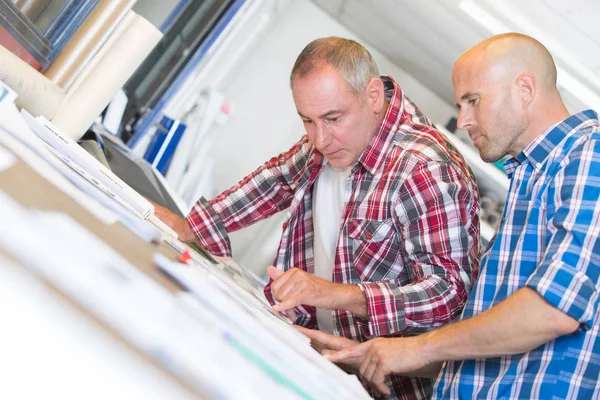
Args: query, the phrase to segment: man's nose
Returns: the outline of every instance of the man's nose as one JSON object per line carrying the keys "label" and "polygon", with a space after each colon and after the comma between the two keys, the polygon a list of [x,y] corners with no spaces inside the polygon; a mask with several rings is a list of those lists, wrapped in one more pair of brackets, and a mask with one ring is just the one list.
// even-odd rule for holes
{"label": "man's nose", "polygon": [[317,123],[315,129],[315,142],[314,144],[317,149],[323,149],[327,147],[329,143],[331,138],[328,132],[328,128],[323,124],[321,123]]}
{"label": "man's nose", "polygon": [[461,110],[459,113],[457,122],[457,126],[458,128],[463,130],[467,130],[471,129],[474,125],[474,121],[471,115],[471,113]]}

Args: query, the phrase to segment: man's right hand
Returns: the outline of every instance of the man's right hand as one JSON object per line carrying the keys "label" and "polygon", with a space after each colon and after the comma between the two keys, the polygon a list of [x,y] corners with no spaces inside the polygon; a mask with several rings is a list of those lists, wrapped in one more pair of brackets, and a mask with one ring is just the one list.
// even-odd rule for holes
{"label": "man's right hand", "polygon": [[335,363],[345,363],[350,360],[353,364],[359,364],[359,373],[382,394],[390,395],[391,391],[385,384],[386,376],[395,374],[409,376],[436,378],[442,367],[442,362],[438,361],[431,362],[424,357],[423,345],[424,341],[422,339],[425,335],[411,337],[393,338],[377,338],[325,355],[329,360]]}
{"label": "man's right hand", "polygon": [[160,206],[155,203],[151,202],[154,206],[154,215],[158,218],[172,229],[178,234],[178,239],[183,242],[188,242],[195,241],[196,238],[193,232],[186,219],[180,217],[164,207]]}
{"label": "man's right hand", "polygon": [[[312,347],[323,355],[326,356],[335,352],[338,352],[345,349],[351,348],[359,344],[358,342],[347,338],[333,335],[314,329],[310,329],[295,325],[293,326],[302,333],[310,338]],[[357,372],[362,362],[362,357],[358,357],[354,359],[347,357],[343,359],[345,360],[338,362],[344,365]]]}

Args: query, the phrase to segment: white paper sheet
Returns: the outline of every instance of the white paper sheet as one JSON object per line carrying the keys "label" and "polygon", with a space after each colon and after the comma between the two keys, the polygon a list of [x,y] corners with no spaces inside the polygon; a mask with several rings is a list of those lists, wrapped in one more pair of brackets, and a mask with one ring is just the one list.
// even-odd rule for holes
{"label": "white paper sheet", "polygon": [[[74,172],[69,173],[69,168],[54,156],[48,149],[46,144],[33,134],[13,104],[0,108],[0,143],[20,158],[44,178],[56,186],[95,216],[106,224],[112,224],[119,220],[116,214],[101,204],[94,198],[87,195],[78,188],[84,185],[83,178],[78,177]],[[65,176],[70,177],[70,182]]]}
{"label": "white paper sheet", "polygon": [[225,282],[221,273],[210,274],[211,266],[205,264],[202,270],[194,268],[194,264],[190,265],[172,262],[158,253],[154,258],[159,267],[192,293],[197,302],[198,319],[212,320],[211,324],[228,333],[233,347],[280,383],[288,387],[299,396],[309,398],[364,399],[370,398],[357,380],[342,371],[311,348],[309,339],[301,334],[288,323],[284,323],[266,309],[271,307],[264,304],[242,288]]}
{"label": "white paper sheet", "polygon": [[295,399],[300,398],[289,385],[284,385],[240,351],[225,332],[213,323],[191,316],[183,302],[137,269],[97,238],[65,215],[53,213],[34,213],[19,206],[0,192],[0,221],[0,249],[8,252],[101,320],[108,324],[129,342],[162,364],[208,398],[243,399]]}
{"label": "white paper sheet", "polygon": [[3,379],[0,388],[0,399],[114,399],[118,398],[137,399],[176,399],[180,400],[197,398],[182,388],[170,378],[109,335],[98,329],[97,325],[54,294],[36,277],[4,258],[0,252],[0,313],[3,322],[0,332],[0,375],[11,379]]}
{"label": "white paper sheet", "polygon": [[121,179],[87,152],[80,146],[56,127],[44,118],[35,118],[27,112],[22,111],[22,115],[29,126],[34,133],[64,156],[72,161],[91,175],[107,187],[130,206],[139,214],[144,218],[146,218],[152,215],[154,207],[142,196],[134,190]]}
{"label": "white paper sheet", "polygon": [[0,145],[0,172],[1,172],[11,167],[16,161],[15,155]]}

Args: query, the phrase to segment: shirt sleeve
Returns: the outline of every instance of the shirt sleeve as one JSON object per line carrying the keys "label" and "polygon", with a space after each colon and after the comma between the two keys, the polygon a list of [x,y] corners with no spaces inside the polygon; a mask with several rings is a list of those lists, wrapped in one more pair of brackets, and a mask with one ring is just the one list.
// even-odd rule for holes
{"label": "shirt sleeve", "polygon": [[[543,258],[525,284],[535,290],[552,305],[579,322],[584,330],[597,323],[599,302],[600,242],[600,144],[594,141],[587,143],[572,151],[563,169],[557,173],[551,186],[548,191],[548,200],[552,200],[555,211],[551,216],[552,210],[547,210],[549,216],[548,227],[549,238],[547,248]],[[541,207],[542,201],[536,201]]]}
{"label": "shirt sleeve", "polygon": [[476,277],[479,265],[479,210],[478,193],[472,177],[459,173],[453,165],[437,162],[430,162],[416,167],[401,188],[395,209],[398,229],[402,236],[404,266],[409,277],[409,283],[405,284],[395,281],[380,281],[359,284],[367,303],[369,336],[418,334],[451,321],[460,314],[465,304],[473,281]]}
{"label": "shirt sleeve", "polygon": [[209,201],[202,198],[195,204],[187,217],[187,221],[201,245],[214,255],[231,257],[231,247],[228,236],[228,232],[239,230],[261,220],[265,219],[289,207],[299,180],[303,173],[308,161],[311,148],[305,136],[288,151],[268,161],[252,173],[244,178],[231,188]]}

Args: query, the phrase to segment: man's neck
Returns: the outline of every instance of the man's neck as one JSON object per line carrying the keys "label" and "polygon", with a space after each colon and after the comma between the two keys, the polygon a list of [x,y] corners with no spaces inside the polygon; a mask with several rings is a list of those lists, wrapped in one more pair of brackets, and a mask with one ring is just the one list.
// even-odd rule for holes
{"label": "man's neck", "polygon": [[515,152],[516,154],[520,153],[523,149],[552,127],[556,125],[570,116],[569,112],[561,101],[557,102],[549,102],[543,107],[538,107],[536,113],[532,117],[522,137],[521,145],[519,146],[520,150]]}

